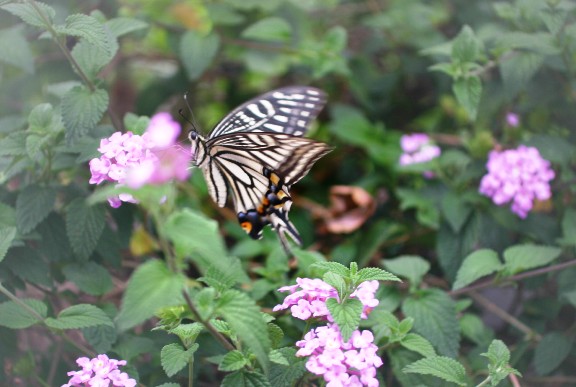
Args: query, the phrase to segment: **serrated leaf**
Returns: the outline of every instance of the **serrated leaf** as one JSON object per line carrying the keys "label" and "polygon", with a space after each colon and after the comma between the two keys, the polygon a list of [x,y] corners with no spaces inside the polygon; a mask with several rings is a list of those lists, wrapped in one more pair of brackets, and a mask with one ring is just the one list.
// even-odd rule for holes
{"label": "serrated leaf", "polygon": [[167,376],[171,377],[184,368],[192,359],[194,354],[198,348],[198,344],[195,344],[187,350],[177,343],[172,343],[163,347],[161,351],[161,364]]}
{"label": "serrated leaf", "polygon": [[117,333],[115,328],[107,325],[98,325],[91,327],[83,328],[82,332],[85,339],[94,349],[97,353],[104,353],[108,352],[116,341],[117,337]]}
{"label": "serrated leaf", "polygon": [[480,42],[476,37],[473,30],[467,25],[465,25],[455,39],[452,46],[452,50],[451,55],[453,60],[456,60],[462,62],[471,62],[475,61],[478,56],[480,52]]}
{"label": "serrated leaf", "polygon": [[204,329],[203,325],[195,322],[195,323],[180,324],[174,328],[169,330],[169,332],[178,336],[182,342],[186,343],[188,342],[192,343]]}
{"label": "serrated leaf", "polygon": [[105,223],[105,213],[103,207],[99,205],[92,206],[88,206],[83,198],[77,198],[66,207],[66,230],[69,242],[75,254],[82,260],[87,260],[93,252],[103,231]]}
{"label": "serrated leaf", "polygon": [[542,66],[544,62],[545,58],[543,55],[528,51],[518,51],[505,60],[503,60],[499,63],[499,67],[506,93],[511,97],[516,95],[520,91],[526,88],[529,82]]}
{"label": "serrated leaf", "polygon": [[270,17],[259,20],[247,27],[240,35],[244,38],[265,41],[288,42],[291,40],[292,34],[292,29],[290,25],[287,21],[279,17]]}
{"label": "serrated leaf", "polygon": [[556,38],[553,34],[545,32],[536,32],[530,33],[518,31],[512,31],[504,34],[500,34],[499,39],[499,44],[506,50],[515,49],[531,51],[545,56],[558,55],[560,50],[556,43]]}
{"label": "serrated leaf", "polygon": [[67,17],[64,26],[54,26],[54,28],[58,33],[75,36],[83,39],[100,50],[108,56],[111,56],[111,43],[109,39],[110,37],[106,32],[102,23],[97,19],[95,17],[83,14],[74,14]]}
{"label": "serrated leaf", "polygon": [[459,289],[470,284],[480,278],[498,271],[502,269],[503,265],[501,263],[497,253],[495,251],[488,249],[480,249],[469,254],[463,261],[457,274],[456,279],[453,285],[453,289]]}
{"label": "serrated leaf", "polygon": [[314,266],[334,273],[344,278],[348,278],[350,275],[350,270],[345,266],[337,262],[318,262],[314,264]]}
{"label": "serrated leaf", "polygon": [[41,285],[49,288],[53,287],[53,279],[50,275],[50,268],[40,255],[40,251],[27,246],[19,246],[10,249],[10,253],[5,258],[3,263],[5,268],[7,268],[19,278],[36,285]]}
{"label": "serrated leaf", "polygon": [[139,266],[133,274],[129,282],[123,297],[120,312],[117,318],[117,325],[119,330],[124,331],[136,325],[153,316],[156,311],[164,307],[178,305],[183,303],[182,291],[185,285],[185,278],[181,275],[172,273],[162,261],[155,260],[151,260]]}
{"label": "serrated leaf", "polygon": [[504,343],[500,340],[493,340],[488,349],[488,352],[480,355],[488,357],[489,361],[488,367],[491,384],[492,386],[496,386],[510,374],[521,376],[519,372],[508,365],[510,358],[510,352]]}
{"label": "serrated leaf", "polygon": [[476,120],[477,111],[482,93],[482,84],[480,78],[476,76],[469,76],[457,79],[454,81],[452,89],[459,103],[465,110],[468,114],[471,121]]}
{"label": "serrated leaf", "polygon": [[234,350],[227,353],[223,358],[219,365],[218,370],[226,372],[236,371],[242,369],[245,365],[250,364],[248,360],[239,350]]}
{"label": "serrated leaf", "polygon": [[262,374],[257,372],[252,372],[243,370],[229,374],[224,378],[222,382],[221,387],[271,387],[271,385],[266,377]]}
{"label": "serrated leaf", "polygon": [[94,262],[87,262],[83,263],[76,263],[67,265],[62,269],[64,274],[68,280],[76,284],[80,290],[92,295],[102,295],[108,292],[113,287],[112,278],[109,273],[105,268]]}
{"label": "serrated leaf", "polygon": [[417,361],[407,366],[403,369],[403,372],[410,373],[415,373],[435,376],[449,382],[455,383],[461,386],[466,386],[468,381],[467,380],[465,369],[459,362],[451,358],[442,356],[435,356],[433,357],[428,357]]}
{"label": "serrated leaf", "polygon": [[17,156],[26,155],[26,141],[27,133],[21,131],[17,131],[9,134],[5,137],[0,139],[0,156]]}
{"label": "serrated leaf", "polygon": [[21,233],[26,234],[35,228],[41,221],[45,219],[52,210],[54,206],[56,198],[56,191],[50,187],[43,187],[34,184],[26,187],[19,193],[16,203],[16,219],[18,228]]}
{"label": "serrated leaf", "polygon": [[252,351],[258,360],[263,370],[268,371],[268,354],[270,350],[270,341],[267,332],[266,324],[260,313],[260,309],[251,298],[249,298],[246,294],[236,290],[231,289],[222,293],[221,299],[219,300],[217,313],[223,317],[230,326],[232,330]]}
{"label": "serrated leaf", "polygon": [[414,330],[418,333],[427,338],[434,346],[440,354],[455,357],[458,351],[459,342],[460,336],[454,301],[443,291],[436,289],[429,289],[406,299],[401,307],[405,315],[414,319]]}
{"label": "serrated leaf", "polygon": [[105,22],[105,26],[110,30],[113,35],[117,38],[124,35],[147,28],[148,28],[149,24],[141,20],[127,17],[118,17],[109,20]]}
{"label": "serrated leaf", "polygon": [[69,144],[76,141],[95,127],[101,119],[108,106],[109,100],[108,94],[105,90],[97,89],[93,92],[82,86],[76,86],[66,93],[62,99],[62,117],[66,132],[66,138]]}
{"label": "serrated leaf", "polygon": [[331,298],[326,300],[326,305],[332,317],[340,329],[343,341],[347,342],[350,338],[354,330],[358,328],[363,308],[363,305],[361,301],[357,299],[347,298],[343,303],[338,303],[336,299]]}
{"label": "serrated leaf", "polygon": [[95,80],[100,70],[110,63],[119,48],[118,44],[116,40],[109,31],[104,31],[109,37],[110,44],[106,51],[98,46],[95,46],[83,38],[76,44],[72,50],[72,55],[86,76],[90,79]]}
{"label": "serrated leaf", "polygon": [[506,271],[511,275],[523,271],[548,264],[550,263],[559,257],[562,251],[560,248],[546,246],[532,245],[527,244],[525,245],[518,245],[510,247],[503,252]]}
{"label": "serrated leaf", "polygon": [[217,52],[220,45],[220,40],[217,34],[211,34],[207,36],[203,36],[194,31],[188,30],[182,37],[180,43],[180,58],[190,80],[197,80],[211,64]]}
{"label": "serrated leaf", "polygon": [[0,262],[2,262],[7,252],[15,238],[17,232],[17,228],[12,226],[0,226]]}
{"label": "serrated leaf", "polygon": [[413,333],[408,333],[400,342],[401,345],[407,349],[418,353],[425,357],[429,357],[436,356],[436,353],[431,343],[423,337],[417,334]]}
{"label": "serrated leaf", "polygon": [[306,373],[305,362],[306,358],[295,357],[296,349],[292,347],[288,348],[281,348],[274,350],[270,353],[271,367],[268,377],[271,385],[275,387],[290,387],[294,386],[294,382],[302,377]]}
{"label": "serrated leaf", "polygon": [[459,322],[461,329],[462,335],[470,340],[480,346],[486,345],[488,343],[493,340],[494,336],[492,332],[477,315],[466,313],[460,317]]}
{"label": "serrated leaf", "polygon": [[[2,326],[13,329],[24,329],[40,322],[33,314],[24,307],[12,301],[8,301],[0,304],[0,326]],[[47,314],[47,306],[42,301],[34,299],[21,299],[20,301],[36,312],[40,317],[45,318]]]}
{"label": "serrated leaf", "polygon": [[472,212],[472,207],[464,201],[462,196],[451,191],[443,195],[441,206],[443,215],[452,229],[454,233],[460,232]]}
{"label": "serrated leaf", "polygon": [[6,63],[14,66],[31,75],[34,71],[34,58],[28,42],[24,37],[22,25],[0,30],[0,47],[2,47],[2,55],[0,55],[0,60]]}
{"label": "serrated leaf", "polygon": [[348,290],[347,284],[344,278],[341,276],[332,272],[326,272],[323,276],[322,280],[334,288],[337,292],[340,298],[344,296]]}
{"label": "serrated leaf", "polygon": [[36,1],[32,1],[25,3],[15,3],[2,5],[1,8],[20,18],[25,22],[33,26],[45,28],[49,28],[53,21],[55,14],[55,10],[47,4]]}
{"label": "serrated leaf", "polygon": [[93,326],[104,325],[114,327],[114,325],[112,321],[104,311],[94,305],[86,304],[78,304],[67,308],[61,311],[56,319],[52,318],[47,318],[45,321],[46,325],[52,328],[65,330],[66,329],[76,329],[85,328]]}
{"label": "serrated leaf", "polygon": [[399,276],[406,278],[410,281],[411,287],[416,288],[418,287],[423,277],[430,269],[430,263],[422,258],[418,256],[405,255],[392,259],[383,260],[382,262],[385,268]]}
{"label": "serrated leaf", "polygon": [[402,281],[398,277],[382,269],[370,267],[368,268],[364,268],[359,271],[355,277],[355,282],[358,283],[374,280],[383,281]]}
{"label": "serrated leaf", "polygon": [[538,375],[547,375],[551,373],[561,365],[566,359],[572,350],[574,343],[574,339],[573,335],[565,335],[559,332],[552,332],[547,334],[539,341],[534,353],[534,364]]}

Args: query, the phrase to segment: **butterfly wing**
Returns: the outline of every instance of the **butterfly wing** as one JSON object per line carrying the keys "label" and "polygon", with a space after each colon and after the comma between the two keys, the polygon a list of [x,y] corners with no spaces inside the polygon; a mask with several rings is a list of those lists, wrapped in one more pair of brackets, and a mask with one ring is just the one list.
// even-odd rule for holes
{"label": "butterfly wing", "polygon": [[243,132],[266,132],[290,134],[296,136],[301,136],[306,132],[311,121],[314,120],[326,102],[326,93],[316,88],[301,86],[291,86],[278,89],[259,96],[239,106],[229,114],[213,129],[207,138],[212,139],[229,134]]}
{"label": "butterfly wing", "polygon": [[305,176],[316,161],[332,149],[327,145],[307,138],[293,136],[285,134],[261,133],[235,133],[208,140],[207,145],[210,156],[210,162],[203,168],[207,183],[213,199],[221,207],[225,206],[227,187],[231,191],[236,213],[246,212],[258,208],[270,187],[270,177],[264,176],[265,169],[272,171],[281,179],[286,187],[286,191],[295,183]]}

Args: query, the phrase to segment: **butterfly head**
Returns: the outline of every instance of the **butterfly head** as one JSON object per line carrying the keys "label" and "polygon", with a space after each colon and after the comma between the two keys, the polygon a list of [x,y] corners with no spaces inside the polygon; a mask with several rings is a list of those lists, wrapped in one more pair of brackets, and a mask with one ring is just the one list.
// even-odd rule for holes
{"label": "butterfly head", "polygon": [[206,161],[206,141],[196,130],[191,130],[188,136],[191,142],[192,165],[199,167]]}

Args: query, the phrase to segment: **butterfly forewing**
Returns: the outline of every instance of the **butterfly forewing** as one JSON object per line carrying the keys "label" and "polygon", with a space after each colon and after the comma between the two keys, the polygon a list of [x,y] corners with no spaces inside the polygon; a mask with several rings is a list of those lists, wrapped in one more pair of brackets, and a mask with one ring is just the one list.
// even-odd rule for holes
{"label": "butterfly forewing", "polygon": [[318,89],[309,87],[292,86],[279,89],[266,93],[243,104],[229,114],[213,129],[208,138],[212,139],[227,134],[241,132],[268,132],[290,134],[296,136],[302,136],[307,130],[310,123],[318,114],[326,102],[326,96],[324,92]]}

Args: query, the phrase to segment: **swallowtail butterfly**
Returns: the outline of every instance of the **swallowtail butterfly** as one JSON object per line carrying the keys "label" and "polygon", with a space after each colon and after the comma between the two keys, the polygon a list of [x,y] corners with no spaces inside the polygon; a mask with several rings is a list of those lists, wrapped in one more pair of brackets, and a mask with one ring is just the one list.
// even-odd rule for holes
{"label": "swallowtail butterfly", "polygon": [[285,250],[290,252],[286,235],[300,245],[301,238],[293,224],[287,218],[292,203],[290,188],[306,175],[315,162],[332,149],[326,144],[302,137],[325,104],[327,95],[320,90],[312,87],[292,86],[271,91],[242,104],[230,113],[204,138],[194,129],[189,133],[193,165],[202,169],[211,198],[221,207],[225,206],[228,195],[230,191],[240,226],[253,238],[260,240],[264,226],[269,225],[276,231]]}

